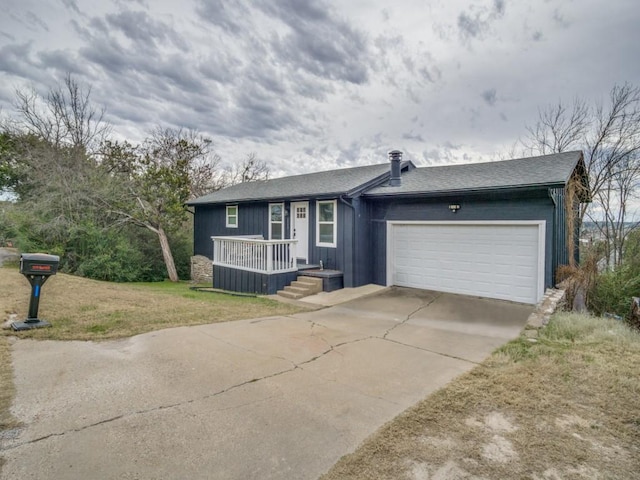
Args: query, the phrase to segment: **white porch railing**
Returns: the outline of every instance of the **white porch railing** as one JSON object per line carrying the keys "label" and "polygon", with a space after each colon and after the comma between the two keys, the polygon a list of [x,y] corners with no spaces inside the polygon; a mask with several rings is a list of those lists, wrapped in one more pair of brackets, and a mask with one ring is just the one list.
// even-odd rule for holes
{"label": "white porch railing", "polygon": [[213,263],[215,265],[253,272],[269,274],[290,272],[297,271],[296,247],[297,243],[296,239],[278,240],[265,240],[258,238],[242,237],[216,236],[212,237],[214,250]]}

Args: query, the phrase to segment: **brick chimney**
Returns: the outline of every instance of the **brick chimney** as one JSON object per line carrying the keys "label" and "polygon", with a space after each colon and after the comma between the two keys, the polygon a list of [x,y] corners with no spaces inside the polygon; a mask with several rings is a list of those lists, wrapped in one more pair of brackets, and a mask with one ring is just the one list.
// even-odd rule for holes
{"label": "brick chimney", "polygon": [[402,152],[398,150],[394,150],[389,152],[389,159],[391,163],[389,186],[401,186],[401,170]]}

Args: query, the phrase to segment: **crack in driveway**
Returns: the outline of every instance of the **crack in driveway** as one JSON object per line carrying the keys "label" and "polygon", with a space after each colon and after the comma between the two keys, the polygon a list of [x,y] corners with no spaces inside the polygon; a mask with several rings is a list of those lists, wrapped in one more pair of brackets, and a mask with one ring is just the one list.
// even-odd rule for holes
{"label": "crack in driveway", "polygon": [[[293,365],[289,368],[266,375],[241,382],[230,386],[213,393],[171,404],[157,406],[145,409],[124,413],[83,426],[66,430],[62,432],[51,433],[25,442],[20,442],[7,446],[0,447],[0,452],[11,450],[27,445],[34,444],[51,438],[64,436],[70,434],[79,432],[119,420],[136,416],[174,408],[223,395],[232,391],[243,387],[247,385],[283,375],[294,371],[302,366],[313,362],[323,357],[329,353],[342,346],[368,339],[364,338],[341,343],[330,347],[326,350],[310,359],[297,363],[283,357],[271,356],[271,358],[281,359],[289,362]],[[223,342],[261,356],[269,356],[232,343],[223,341]],[[229,408],[238,408],[244,405],[236,405]],[[212,338],[222,341],[218,338],[208,334]],[[367,395],[368,397],[384,399]]]}
{"label": "crack in driveway", "polygon": [[[434,303],[442,295],[438,295],[429,301],[421,300],[421,304],[418,308],[406,315],[406,318],[387,329],[382,335],[370,335],[338,343],[332,345],[320,332],[315,333],[314,328],[331,328],[312,320],[302,319],[310,323],[310,336],[317,338],[326,344],[328,348],[308,359],[297,363],[287,357],[260,352],[218,337],[207,332],[202,333],[217,341],[259,356],[290,362],[290,367],[260,377],[247,380],[229,386],[218,391],[195,398],[169,404],[152,407],[124,413],[83,426],[49,434],[23,442],[18,442],[8,446],[0,446],[0,451],[12,450],[27,445],[34,444],[52,438],[79,432],[123,419],[174,408],[217,397],[248,385],[280,376],[299,369],[307,371],[303,367],[320,359],[344,346],[375,339],[389,342],[399,345],[474,364],[478,363],[466,359],[430,350],[387,338],[394,330],[407,322],[419,312]],[[323,380],[336,383],[345,386],[362,395],[394,404],[398,403],[385,398],[368,394],[353,386],[344,384],[334,379],[328,379],[320,376]],[[226,409],[240,408],[244,405],[235,405]],[[278,317],[269,317],[269,321]],[[272,397],[259,400],[264,401]],[[301,319],[293,317],[296,321]]]}
{"label": "crack in driveway", "polygon": [[408,314],[405,319],[400,322],[396,323],[395,325],[388,329],[382,337],[383,340],[386,340],[388,335],[395,329],[404,324],[408,321],[416,314],[422,310],[429,307],[433,303],[442,296],[442,292],[426,303],[421,298],[421,306],[416,309]]}

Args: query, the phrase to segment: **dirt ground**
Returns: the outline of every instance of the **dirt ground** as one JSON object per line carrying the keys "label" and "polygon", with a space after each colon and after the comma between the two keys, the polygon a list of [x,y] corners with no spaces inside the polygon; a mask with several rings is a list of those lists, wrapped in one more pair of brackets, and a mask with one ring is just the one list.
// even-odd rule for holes
{"label": "dirt ground", "polygon": [[618,322],[578,315],[557,314],[536,343],[521,339],[512,342],[498,351],[483,364],[402,414],[373,435],[352,454],[344,457],[321,480],[354,479],[465,480],[526,478],[536,480],[595,479],[637,479],[640,466],[640,335]]}

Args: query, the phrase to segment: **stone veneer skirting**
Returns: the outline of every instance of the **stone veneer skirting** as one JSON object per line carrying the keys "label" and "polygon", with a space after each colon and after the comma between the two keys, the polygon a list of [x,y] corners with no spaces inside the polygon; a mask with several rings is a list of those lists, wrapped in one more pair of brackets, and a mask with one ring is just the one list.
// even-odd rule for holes
{"label": "stone veneer skirting", "polygon": [[556,310],[558,306],[565,296],[565,290],[561,289],[547,289],[543,298],[537,305],[535,310],[529,317],[523,333],[524,336],[533,340],[538,337],[538,330],[546,326],[549,321],[551,316]]}
{"label": "stone veneer skirting", "polygon": [[195,283],[206,283],[213,284],[213,267],[211,259],[201,255],[198,255],[191,257],[191,280]]}

